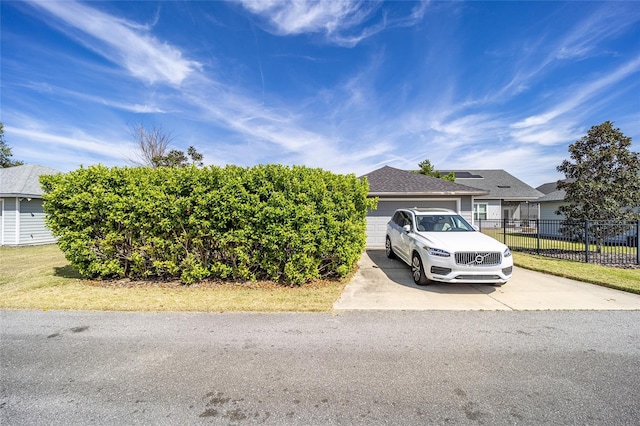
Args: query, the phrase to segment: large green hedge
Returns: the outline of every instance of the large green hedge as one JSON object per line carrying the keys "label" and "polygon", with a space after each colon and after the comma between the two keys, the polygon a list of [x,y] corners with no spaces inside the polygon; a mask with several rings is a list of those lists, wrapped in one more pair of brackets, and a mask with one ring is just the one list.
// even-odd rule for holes
{"label": "large green hedge", "polygon": [[236,280],[271,280],[286,284],[300,284],[318,277],[345,276],[354,266],[365,247],[366,212],[376,201],[367,198],[368,184],[352,175],[339,175],[318,169],[269,165],[244,168],[235,166],[199,168],[109,168],[97,165],[64,174],[41,176],[47,224],[58,238],[58,243],[69,261],[85,277],[127,277],[135,279],[161,278],[165,279],[178,278],[187,284],[208,278]]}

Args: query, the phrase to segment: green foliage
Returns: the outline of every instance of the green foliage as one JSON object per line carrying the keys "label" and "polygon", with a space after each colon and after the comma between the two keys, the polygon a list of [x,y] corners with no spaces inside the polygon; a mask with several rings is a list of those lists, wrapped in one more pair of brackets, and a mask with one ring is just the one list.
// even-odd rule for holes
{"label": "green foliage", "polygon": [[[151,167],[186,167],[190,165],[203,166],[203,154],[199,153],[193,146],[189,146],[186,156],[183,151],[177,150],[171,150],[165,155],[158,155],[153,157],[151,161]],[[192,163],[188,163],[190,159]]]}
{"label": "green foliage", "polygon": [[631,138],[626,136],[609,121],[607,121],[597,126],[593,126],[584,137],[569,146],[571,160],[564,160],[557,170],[564,173],[568,181],[558,181],[557,187],[566,191],[565,201],[569,204],[559,208],[557,212],[572,220],[587,220],[640,219],[640,154],[630,151]]}
{"label": "green foliage", "polygon": [[[566,191],[565,200],[568,204],[559,207],[555,214],[562,214],[568,219],[561,230],[567,236],[580,236],[584,234],[585,221],[635,220],[640,219],[640,154],[630,151],[631,138],[626,136],[608,120],[600,125],[592,127],[584,137],[569,146],[571,160],[565,160],[556,169],[564,173],[567,180],[558,182],[557,187]],[[591,236],[596,239],[599,251],[603,240],[624,231],[623,227],[601,223],[591,228]]]}
{"label": "green foliage", "polygon": [[10,146],[6,144],[4,137],[4,130],[3,125],[0,121],[0,168],[6,168],[10,167],[17,166],[24,164],[22,161],[11,160],[12,155],[13,157],[12,151]]}
{"label": "green foliage", "polygon": [[420,170],[419,168],[418,173],[424,175],[442,179],[451,182],[455,182],[455,175],[453,171],[444,176],[442,176],[440,172],[434,169],[429,160],[426,159],[419,163]]}
{"label": "green foliage", "polygon": [[352,175],[337,175],[319,169],[267,165],[247,168],[233,166],[200,168],[194,166],[175,168],[111,168],[92,166],[65,174],[42,176],[47,223],[57,237],[59,245],[72,265],[85,277],[178,278],[187,284],[210,278],[234,280],[271,280],[285,284],[301,284],[314,278],[346,275],[354,266],[365,247],[366,213],[376,202],[367,198],[368,184]]}

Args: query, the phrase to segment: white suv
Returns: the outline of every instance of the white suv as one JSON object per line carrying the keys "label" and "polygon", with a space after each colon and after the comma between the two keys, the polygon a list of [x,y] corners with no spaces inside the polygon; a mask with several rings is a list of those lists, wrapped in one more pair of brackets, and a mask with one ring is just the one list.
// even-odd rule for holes
{"label": "white suv", "polygon": [[397,257],[410,265],[414,282],[419,285],[426,285],[433,281],[445,282],[484,283],[499,285],[506,283],[512,277],[513,261],[509,247],[478,231],[462,217],[453,211],[445,209],[398,209],[387,225],[386,253],[389,258]]}

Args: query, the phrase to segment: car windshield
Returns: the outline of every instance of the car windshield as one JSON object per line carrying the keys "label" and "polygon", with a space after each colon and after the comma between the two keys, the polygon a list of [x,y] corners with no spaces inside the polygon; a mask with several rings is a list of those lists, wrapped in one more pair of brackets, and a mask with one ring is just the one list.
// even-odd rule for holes
{"label": "car windshield", "polygon": [[446,232],[450,231],[457,232],[461,232],[476,231],[465,219],[458,215],[418,215],[416,217],[416,227],[419,232]]}

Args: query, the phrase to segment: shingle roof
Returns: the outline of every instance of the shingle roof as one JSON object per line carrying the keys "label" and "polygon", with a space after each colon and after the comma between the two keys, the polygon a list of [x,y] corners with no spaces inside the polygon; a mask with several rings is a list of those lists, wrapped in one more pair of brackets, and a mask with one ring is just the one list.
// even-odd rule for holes
{"label": "shingle roof", "polygon": [[49,167],[39,165],[30,164],[5,168],[0,168],[0,197],[5,197],[28,196],[38,198],[42,197],[42,189],[39,182],[39,176],[60,173],[59,171]]}
{"label": "shingle roof", "polygon": [[397,169],[389,166],[385,166],[363,176],[366,177],[369,183],[369,195],[374,196],[387,195],[385,196],[396,195],[414,196],[425,195],[486,195],[488,192],[484,190],[420,174],[410,171]]}
{"label": "shingle roof", "polygon": [[452,171],[455,173],[457,183],[463,184],[486,190],[490,194],[477,197],[479,199],[502,199],[508,201],[530,201],[535,200],[544,195],[543,193],[523,182],[504,170],[500,169],[490,170],[454,170],[440,171],[444,176]]}
{"label": "shingle roof", "polygon": [[[541,192],[546,195],[542,199],[542,201],[564,201],[565,192],[564,189],[558,190],[558,182],[567,182],[571,183],[577,181],[574,179],[563,179],[553,182],[548,182],[543,184],[536,188],[537,190]],[[546,196],[549,195],[549,197]]]}
{"label": "shingle roof", "polygon": [[[545,194],[545,195],[537,200],[537,202],[553,202],[564,201],[566,193],[565,189],[558,190],[557,185],[559,181],[546,183],[536,188],[540,191]],[[576,179],[565,179],[561,182],[574,182]]]}
{"label": "shingle roof", "polygon": [[536,200],[536,202],[540,203],[551,202],[555,202],[564,201],[566,193],[566,191],[564,190],[557,190],[552,192],[551,192]]}
{"label": "shingle roof", "polygon": [[536,189],[546,195],[557,190],[557,182],[550,182],[539,186]]}

